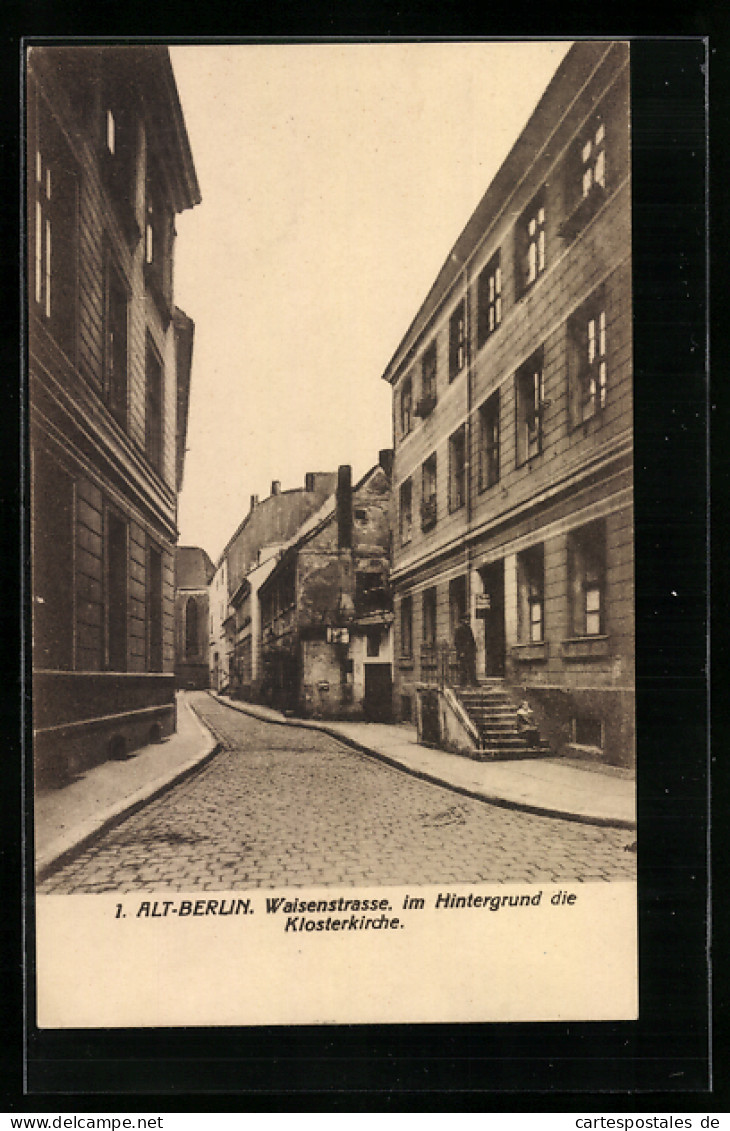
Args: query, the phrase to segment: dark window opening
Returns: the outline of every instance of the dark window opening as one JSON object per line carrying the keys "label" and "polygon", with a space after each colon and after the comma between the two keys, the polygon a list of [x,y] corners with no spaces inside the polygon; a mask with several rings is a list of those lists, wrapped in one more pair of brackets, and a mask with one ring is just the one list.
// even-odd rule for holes
{"label": "dark window opening", "polygon": [[107,511],[107,560],[106,565],[107,587],[107,666],[109,670],[123,672],[127,670],[127,634],[128,566],[127,525],[115,512]]}
{"label": "dark window opening", "polygon": [[546,215],[543,196],[541,192],[526,210],[518,223],[516,238],[516,281],[518,296],[530,288],[543,273],[546,267]]}
{"label": "dark window opening", "polygon": [[411,377],[407,377],[403,384],[400,397],[400,417],[401,435],[405,437],[411,432],[413,426],[412,381]]}
{"label": "dark window opening", "polygon": [[73,156],[59,129],[47,113],[39,112],[34,160],[35,170],[34,219],[29,232],[32,249],[33,275],[33,294],[36,312],[42,317],[61,348],[71,357],[74,352],[76,325],[77,252],[78,240],[78,183]]}
{"label": "dark window opening", "polygon": [[569,388],[571,424],[575,426],[592,418],[604,409],[607,401],[607,331],[605,303],[601,295],[595,297],[569,320]]}
{"label": "dark window opening", "polygon": [[449,380],[454,380],[466,363],[466,326],[465,301],[461,299],[451,317],[449,324]]}
{"label": "dark window opening", "polygon": [[412,535],[412,483],[411,479],[407,479],[401,484],[399,492],[399,520],[400,540],[402,544],[406,544],[410,542]]}
{"label": "dark window opening", "polygon": [[355,579],[355,607],[357,615],[364,615],[368,613],[387,609],[390,601],[387,584],[382,574],[378,572],[356,572]]}
{"label": "dark window opening", "polygon": [[502,286],[500,253],[498,252],[480,274],[478,284],[478,344],[480,348],[502,322]]}
{"label": "dark window opening", "polygon": [[545,639],[544,608],[544,546],[541,544],[519,553],[517,558],[518,576],[518,635],[521,643],[542,643]]}
{"label": "dark window opening", "polygon": [[449,583],[449,616],[451,641],[453,641],[457,628],[467,613],[467,588],[466,577],[463,575],[453,579]]}
{"label": "dark window opening", "polygon": [[366,651],[367,657],[371,658],[378,657],[380,652],[381,634],[379,630],[368,630],[366,637]]}
{"label": "dark window opening", "polygon": [[449,508],[452,512],[462,507],[466,501],[466,429],[463,424],[450,438],[449,443]]}
{"label": "dark window opening", "polygon": [[128,294],[118,272],[107,257],[105,277],[104,314],[104,396],[111,413],[122,427],[127,428],[128,371],[128,345],[127,338]]}
{"label": "dark window opening", "polygon": [[483,491],[493,486],[499,481],[500,475],[500,391],[496,390],[480,408],[479,417],[479,490]]}
{"label": "dark window opening", "polygon": [[421,396],[416,409],[416,414],[423,418],[429,415],[435,406],[437,398],[437,354],[436,343],[434,340],[425,351],[422,358],[421,367]]}
{"label": "dark window opening", "polygon": [[591,746],[603,749],[604,742],[603,735],[603,724],[602,720],[588,717],[577,717],[573,720],[574,738],[574,742],[579,745]]}
{"label": "dark window opening", "polygon": [[517,372],[515,379],[516,425],[516,466],[523,464],[541,452],[543,445],[543,416],[545,404],[542,356],[541,351]]}
{"label": "dark window opening", "polygon": [[73,666],[74,592],[74,484],[72,479],[49,454],[39,448],[33,453],[32,508],[33,642],[34,646],[33,662],[36,669],[71,670]]}
{"label": "dark window opening", "polygon": [[156,470],[162,472],[163,431],[162,404],[163,391],[162,386],[162,367],[160,359],[150,341],[148,339],[146,354],[146,399],[145,448],[147,457]]}
{"label": "dark window opening", "polygon": [[571,624],[573,636],[580,637],[603,635],[606,630],[606,610],[605,605],[606,543],[605,522],[599,521],[570,533],[568,541],[571,603]]}
{"label": "dark window opening", "polygon": [[195,598],[190,597],[186,603],[185,616],[185,651],[187,660],[197,657],[199,647],[198,632],[198,606]]}
{"label": "dark window opening", "polygon": [[401,615],[400,619],[401,637],[401,656],[408,658],[412,657],[413,651],[413,602],[411,596],[405,596],[401,602]]}
{"label": "dark window opening", "polygon": [[422,491],[421,514],[421,527],[423,531],[429,530],[436,524],[437,516],[437,464],[436,453],[434,453],[422,464]]}
{"label": "dark window opening", "polygon": [[162,595],[162,553],[158,548],[151,546],[149,552],[148,569],[149,573],[147,591],[148,625],[148,667],[150,671],[161,671],[163,666],[162,613],[163,602]]}

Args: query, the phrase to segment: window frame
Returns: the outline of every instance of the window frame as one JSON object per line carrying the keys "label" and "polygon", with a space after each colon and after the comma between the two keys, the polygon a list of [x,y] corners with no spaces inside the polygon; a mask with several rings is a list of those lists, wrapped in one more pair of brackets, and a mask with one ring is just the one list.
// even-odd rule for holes
{"label": "window frame", "polygon": [[[165,374],[163,361],[152,337],[148,333],[146,343],[145,366],[145,454],[152,467],[162,476],[164,472],[164,407],[165,399],[164,380]],[[154,396],[155,390],[152,383],[150,362],[151,358],[155,366],[159,379],[159,396]],[[153,421],[150,409],[157,406],[156,420],[157,426],[153,429]]]}
{"label": "window frame", "polygon": [[[515,453],[516,467],[523,466],[539,456],[544,450],[544,414],[547,402],[545,396],[544,353],[542,347],[515,372],[515,418],[516,438]],[[529,423],[530,419],[534,420],[531,428]]]}
{"label": "window frame", "polygon": [[491,258],[479,275],[477,286],[477,343],[479,349],[483,346],[502,324],[503,297],[502,284],[501,248]]}
{"label": "window frame", "polygon": [[462,298],[457,304],[449,319],[449,382],[454,381],[464,368],[467,360],[466,300]]}
{"label": "window frame", "polygon": [[[124,275],[108,245],[104,253],[104,285],[102,323],[103,355],[102,362],[102,388],[104,401],[115,420],[126,431],[128,427],[129,399],[129,329],[130,291]],[[124,357],[117,358],[114,336],[114,326],[117,320],[113,314],[111,304],[114,293],[121,298],[124,310],[119,322],[123,324],[123,343],[121,349]],[[117,361],[122,366],[122,380],[117,372]]]}
{"label": "window frame", "polygon": [[[520,298],[532,289],[547,269],[547,213],[545,188],[543,186],[532,199],[521,215],[517,225],[516,246],[516,280],[517,298]],[[532,253],[534,247],[534,262]]]}
{"label": "window frame", "polygon": [[[601,287],[568,319],[569,375],[569,408],[571,428],[576,428],[601,415],[606,408],[608,397],[608,326],[605,290]],[[590,325],[594,325],[592,346]]]}
{"label": "window frame", "polygon": [[81,172],[66,136],[50,110],[38,93],[34,102],[29,180],[32,185],[32,220],[28,225],[31,278],[31,307],[58,345],[72,362],[76,360],[79,280],[78,262],[80,233],[79,212]]}
{"label": "window frame", "polygon": [[424,418],[430,414],[437,402],[438,356],[436,339],[434,338],[425,349],[421,357],[420,372],[421,396],[416,407],[416,415]]}
{"label": "window frame", "polygon": [[[413,481],[410,476],[401,482],[399,489],[399,536],[401,545],[406,545],[411,542],[413,534]],[[407,513],[407,532],[406,529],[405,517]],[[407,511],[405,507],[406,498],[408,503]]]}
{"label": "window frame", "polygon": [[[479,492],[484,492],[499,483],[501,475],[501,390],[498,388],[483,402],[479,409]],[[493,434],[487,440],[487,434],[490,429]]]}
{"label": "window frame", "polygon": [[[599,519],[570,531],[568,535],[568,578],[570,598],[570,625],[572,639],[589,639],[606,636],[607,592],[607,541],[605,520]],[[589,595],[597,595],[597,607],[589,608]],[[596,626],[589,631],[589,618],[598,618],[590,621]]]}
{"label": "window frame", "polygon": [[399,416],[401,437],[404,438],[412,432],[413,428],[413,381],[412,376],[410,373],[403,381],[400,392],[399,401]]}
{"label": "window frame", "polygon": [[[467,433],[465,422],[450,435],[448,447],[449,457],[449,513],[453,513],[465,506],[467,490]],[[460,469],[457,460],[458,454],[460,446]]]}
{"label": "window frame", "polygon": [[[437,455],[434,450],[421,464],[421,528],[424,532],[433,528],[436,524],[438,516],[438,466]],[[429,490],[425,490],[428,484]]]}
{"label": "window frame", "polygon": [[[413,658],[413,598],[411,594],[406,594],[401,598],[400,619],[400,646],[401,658],[409,660]],[[404,630],[407,624],[407,632]]]}
{"label": "window frame", "polygon": [[518,635],[520,643],[524,645],[544,644],[546,639],[545,622],[545,550],[544,543],[538,543],[519,552],[517,556],[518,574]]}

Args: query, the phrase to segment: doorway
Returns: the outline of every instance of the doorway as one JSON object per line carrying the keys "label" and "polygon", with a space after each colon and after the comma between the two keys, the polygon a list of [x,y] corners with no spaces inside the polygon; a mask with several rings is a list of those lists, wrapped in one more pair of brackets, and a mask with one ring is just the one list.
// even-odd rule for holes
{"label": "doorway", "polygon": [[487,677],[503,677],[505,673],[505,628],[504,605],[504,560],[486,565],[479,571],[483,581],[484,595],[487,599],[486,606],[483,611],[485,640],[485,673]]}
{"label": "doorway", "polygon": [[364,667],[364,695],[363,708],[365,716],[369,721],[386,722],[392,721],[392,675],[390,663],[367,663]]}

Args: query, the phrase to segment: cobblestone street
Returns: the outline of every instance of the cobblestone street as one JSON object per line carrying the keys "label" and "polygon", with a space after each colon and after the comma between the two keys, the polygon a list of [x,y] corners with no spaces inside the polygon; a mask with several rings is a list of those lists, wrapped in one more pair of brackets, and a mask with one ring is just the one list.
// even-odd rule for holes
{"label": "cobblestone street", "polygon": [[214,890],[293,886],[489,882],[548,882],[634,879],[635,856],[623,847],[634,838],[623,830],[590,826],[498,807],[421,780],[353,750],[322,733],[260,721],[225,707],[206,695],[198,695],[195,706],[225,748],[200,771],[117,826],[39,886],[42,893]]}

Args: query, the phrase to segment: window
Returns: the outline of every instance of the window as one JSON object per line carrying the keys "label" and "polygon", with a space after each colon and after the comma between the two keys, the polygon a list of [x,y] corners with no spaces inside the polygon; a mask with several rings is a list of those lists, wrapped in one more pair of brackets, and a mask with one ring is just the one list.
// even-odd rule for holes
{"label": "window", "polygon": [[500,392],[498,388],[479,409],[479,490],[483,491],[496,484],[500,477]]}
{"label": "window", "polygon": [[449,618],[451,639],[453,640],[457,628],[467,612],[467,599],[466,576],[462,575],[449,581]]}
{"label": "window", "polygon": [[518,636],[521,643],[541,643],[545,640],[544,631],[544,548],[542,544],[523,551],[517,557],[518,603]]}
{"label": "window", "polygon": [[500,256],[499,251],[480,274],[478,282],[478,344],[480,348],[492,333],[500,326],[502,318],[502,286]]}
{"label": "window", "polygon": [[118,271],[107,254],[105,269],[105,287],[103,317],[104,352],[103,357],[103,380],[104,398],[112,414],[122,427],[127,427],[128,366],[127,339],[128,293]]}
{"label": "window", "polygon": [[421,526],[423,531],[429,530],[435,525],[437,517],[437,464],[436,453],[434,453],[422,464],[422,491],[421,514]]}
{"label": "window", "polygon": [[355,611],[358,616],[365,615],[369,613],[386,609],[390,603],[388,590],[382,573],[373,571],[357,571],[355,575]]}
{"label": "window", "polygon": [[410,542],[412,535],[412,480],[409,478],[402,483],[400,487],[399,498],[399,519],[400,541],[404,545]]}
{"label": "window", "polygon": [[542,434],[543,411],[545,406],[542,356],[541,351],[517,372],[515,380],[516,422],[516,465],[521,465],[541,452],[543,439]]}
{"label": "window", "polygon": [[146,282],[153,296],[161,306],[163,313],[169,313],[172,300],[172,257],[173,223],[172,215],[162,204],[159,191],[160,175],[155,165],[150,161],[147,166],[144,244],[144,261]]}
{"label": "window", "polygon": [[449,508],[452,512],[462,507],[466,500],[466,430],[464,424],[450,437],[449,444]]}
{"label": "window", "polygon": [[413,601],[411,596],[404,596],[401,602],[400,631],[401,640],[400,645],[401,655],[404,657],[411,657],[413,653],[413,635],[412,631],[413,609]]}
{"label": "window", "polygon": [[61,348],[69,355],[73,353],[76,327],[76,261],[78,234],[78,185],[73,157],[59,130],[45,112],[39,112],[34,157],[34,218],[30,228],[33,269],[33,294],[36,312],[41,316]]}
{"label": "window", "polygon": [[605,189],[606,181],[605,124],[600,118],[596,118],[592,124],[589,132],[581,146],[581,184],[582,196],[585,200],[594,189]]}
{"label": "window", "polygon": [[185,616],[185,649],[186,659],[192,659],[197,657],[198,651],[198,608],[197,603],[194,597],[190,597],[186,603]]}
{"label": "window", "polygon": [[106,568],[106,665],[108,670],[122,672],[127,671],[127,558],[128,554],[127,541],[127,525],[118,515],[111,511],[107,511]]}
{"label": "window", "polygon": [[598,636],[605,634],[605,581],[606,547],[605,524],[600,520],[570,533],[569,538],[569,574],[572,634],[576,637]]}
{"label": "window", "polygon": [[158,471],[162,472],[162,394],[162,365],[153,345],[148,338],[146,354],[146,435],[145,448],[148,459]]}
{"label": "window", "polygon": [[366,653],[368,658],[374,658],[379,656],[380,650],[381,634],[378,629],[370,629],[366,635]]}
{"label": "window", "polygon": [[162,626],[162,552],[156,547],[150,545],[148,560],[147,603],[148,637],[148,671],[161,671],[163,667]]}
{"label": "window", "polygon": [[417,414],[423,418],[429,415],[436,403],[437,387],[436,383],[437,377],[437,355],[436,344],[434,340],[423,354],[421,365],[421,396],[416,409]]}
{"label": "window", "polygon": [[125,237],[130,244],[136,243],[141,234],[135,215],[136,195],[136,135],[137,123],[131,106],[127,79],[120,69],[116,68],[112,60],[107,66],[102,96],[102,170],[106,187],[113,203]]}
{"label": "window", "polygon": [[437,606],[437,592],[435,586],[434,587],[424,590],[422,598],[422,639],[424,647],[428,649],[435,649],[436,644]]}
{"label": "window", "polygon": [[545,270],[546,262],[546,243],[544,198],[542,192],[530,205],[519,221],[516,242],[517,259],[516,279],[520,294],[527,290]]}
{"label": "window", "polygon": [[571,424],[575,426],[592,418],[605,407],[607,395],[607,344],[605,303],[602,296],[596,296],[570,319],[568,331],[569,345],[569,388]]}
{"label": "window", "polygon": [[33,636],[34,668],[39,669],[72,670],[74,662],[74,482],[58,463],[38,444],[32,452],[32,506]]}
{"label": "window", "polygon": [[449,326],[449,381],[453,380],[463,368],[466,361],[466,332],[465,301],[461,300],[458,304],[450,319]]}
{"label": "window", "polygon": [[580,716],[573,719],[573,740],[576,745],[592,746],[602,750],[604,745],[604,731],[602,719]]}
{"label": "window", "polygon": [[412,384],[412,379],[410,376],[404,380],[400,396],[400,421],[401,435],[406,436],[411,432],[413,425]]}

